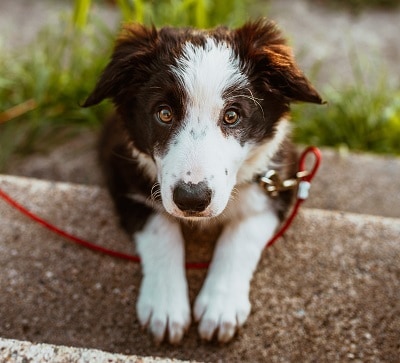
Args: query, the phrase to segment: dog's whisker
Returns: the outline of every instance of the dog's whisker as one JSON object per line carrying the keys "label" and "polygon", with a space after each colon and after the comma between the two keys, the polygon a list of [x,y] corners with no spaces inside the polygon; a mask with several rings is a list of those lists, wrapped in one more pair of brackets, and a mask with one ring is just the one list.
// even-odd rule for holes
{"label": "dog's whisker", "polygon": [[154,202],[156,202],[161,196],[161,190],[160,185],[157,181],[156,183],[154,183],[151,189],[150,196],[149,198]]}
{"label": "dog's whisker", "polygon": [[112,150],[112,155],[116,156],[117,157],[130,163],[135,163],[136,161],[136,159],[132,157],[130,157],[126,155],[124,155],[115,151],[116,150]]}
{"label": "dog's whisker", "polygon": [[225,210],[217,217],[223,220],[229,218],[229,215],[228,214]]}
{"label": "dog's whisker", "polygon": [[239,94],[228,97],[227,100],[233,99],[234,98],[241,97],[249,99],[253,101],[256,106],[260,109],[263,116],[264,121],[265,120],[265,116],[264,111],[261,105],[260,101],[263,101],[264,99],[255,97],[252,92],[249,88],[246,88],[246,89],[250,94],[250,96],[245,94]]}
{"label": "dog's whisker", "polygon": [[246,90],[250,93],[251,97],[251,99],[261,101],[265,100],[262,98],[258,98],[254,96],[250,88],[246,88]]}
{"label": "dog's whisker", "polygon": [[265,120],[265,117],[263,109],[259,101],[263,101],[263,99],[254,97],[253,93],[252,93],[251,89],[247,88],[247,91],[250,93],[251,97],[250,97],[256,105],[258,105],[263,115],[263,119]]}
{"label": "dog's whisker", "polygon": [[239,195],[239,190],[237,188],[233,188],[229,198],[229,200],[234,201],[236,200]]}
{"label": "dog's whisker", "polygon": [[230,96],[231,93],[230,93],[226,95],[230,97],[225,98],[229,100],[231,99],[239,97],[244,97],[250,99],[255,103],[258,101],[262,101],[265,99],[261,98],[258,98],[254,96],[251,90],[247,88],[246,90],[248,90],[250,94],[251,95],[242,94],[238,94]]}

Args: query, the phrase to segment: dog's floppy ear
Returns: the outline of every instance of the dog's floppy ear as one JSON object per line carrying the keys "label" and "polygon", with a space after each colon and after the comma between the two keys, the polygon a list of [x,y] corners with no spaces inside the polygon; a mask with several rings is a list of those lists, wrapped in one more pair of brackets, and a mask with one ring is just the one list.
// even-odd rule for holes
{"label": "dog's floppy ear", "polygon": [[122,89],[129,85],[137,84],[145,80],[146,66],[151,63],[152,55],[158,40],[158,33],[155,27],[149,28],[136,24],[125,25],[115,45],[111,60],[103,71],[94,89],[83,104],[82,107],[89,107],[97,104],[107,98],[116,98]]}
{"label": "dog's floppy ear", "polygon": [[239,46],[239,51],[240,55],[247,63],[251,77],[257,81],[261,80],[266,91],[281,95],[289,102],[296,101],[310,102],[319,104],[323,103],[321,97],[297,66],[294,60],[291,50],[274,22],[265,19],[261,19],[255,22],[248,22],[242,27],[236,30],[236,35]]}

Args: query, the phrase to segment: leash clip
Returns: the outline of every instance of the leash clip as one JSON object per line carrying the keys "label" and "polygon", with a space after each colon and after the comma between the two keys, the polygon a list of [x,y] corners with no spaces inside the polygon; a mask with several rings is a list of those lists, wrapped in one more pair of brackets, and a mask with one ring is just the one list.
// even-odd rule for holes
{"label": "leash clip", "polygon": [[[299,164],[299,169],[294,178],[283,180],[280,178],[279,173],[275,170],[269,170],[259,178],[259,183],[269,196],[275,199],[279,194],[281,192],[293,189],[298,189],[297,196],[299,200],[305,200],[308,196],[311,181],[315,175],[319,167],[321,160],[321,153],[319,149],[313,146],[310,146],[304,150],[300,157]],[[308,155],[314,155],[314,164],[311,171],[306,171],[305,162]]]}
{"label": "leash clip", "polygon": [[297,172],[295,178],[285,179],[287,180],[282,180],[279,174],[276,170],[268,170],[264,175],[260,177],[259,182],[263,188],[270,197],[274,198],[278,197],[279,193],[281,192],[298,188],[299,184],[305,177],[309,175],[308,171],[305,170]]}

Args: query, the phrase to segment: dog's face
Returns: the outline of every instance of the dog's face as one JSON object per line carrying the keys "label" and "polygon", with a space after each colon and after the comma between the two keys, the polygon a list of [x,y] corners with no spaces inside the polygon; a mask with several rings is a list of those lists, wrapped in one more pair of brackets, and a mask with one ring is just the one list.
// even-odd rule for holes
{"label": "dog's face", "polygon": [[154,163],[164,208],[173,216],[191,219],[219,216],[226,207],[236,185],[250,179],[264,168],[268,159],[276,152],[286,135],[287,123],[285,119],[291,101],[301,101],[321,103],[321,98],[298,69],[278,30],[270,22],[260,21],[235,30],[230,30],[221,27],[211,31],[201,31],[186,29],[163,28],[159,30],[133,25],[126,27],[116,45],[112,59],[104,71],[95,89],[83,106],[90,106],[106,98],[112,98],[124,122],[136,154],[140,154],[149,163]]}

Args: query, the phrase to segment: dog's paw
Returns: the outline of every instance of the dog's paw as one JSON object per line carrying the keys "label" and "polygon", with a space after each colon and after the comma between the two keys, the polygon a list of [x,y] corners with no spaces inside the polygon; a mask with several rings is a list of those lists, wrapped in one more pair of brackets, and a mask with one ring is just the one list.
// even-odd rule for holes
{"label": "dog's paw", "polygon": [[202,290],[196,300],[194,308],[194,317],[199,323],[198,329],[201,338],[207,340],[211,340],[217,331],[218,342],[228,342],[235,334],[238,328],[244,324],[250,314],[251,306],[247,292],[231,291],[212,290],[205,287]]}
{"label": "dog's paw", "polygon": [[170,343],[177,344],[182,340],[183,336],[190,324],[190,307],[186,286],[180,289],[175,286],[171,286],[167,283],[161,284],[148,278],[144,278],[137,304],[137,314],[141,325],[148,328],[153,335],[156,342],[161,343],[167,335]]}

